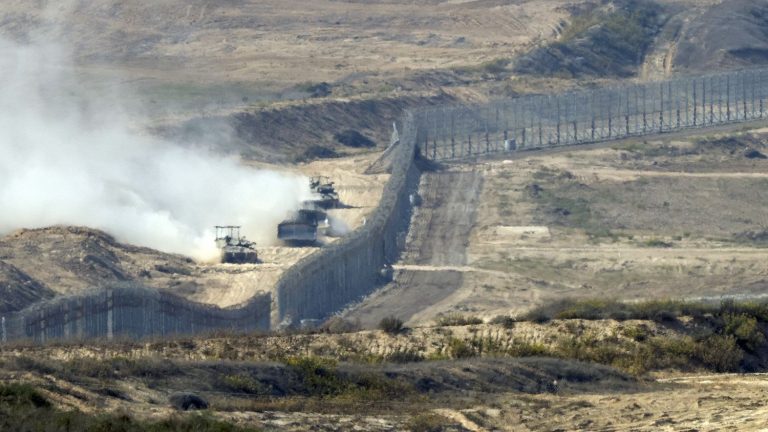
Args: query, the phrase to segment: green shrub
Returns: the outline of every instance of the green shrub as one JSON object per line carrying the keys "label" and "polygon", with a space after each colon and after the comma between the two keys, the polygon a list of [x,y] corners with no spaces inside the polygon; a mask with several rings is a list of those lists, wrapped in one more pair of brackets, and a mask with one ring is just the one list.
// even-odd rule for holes
{"label": "green shrub", "polygon": [[385,356],[385,361],[396,363],[407,363],[420,362],[425,360],[424,356],[420,353],[414,350],[410,350],[406,349],[402,350],[399,349]]}
{"label": "green shrub", "polygon": [[436,323],[439,326],[459,326],[476,325],[483,324],[483,320],[479,317],[465,316],[461,314],[457,313],[452,313],[450,314],[443,315],[437,318]]}
{"label": "green shrub", "polygon": [[625,327],[622,331],[622,335],[633,340],[638,342],[642,342],[649,338],[649,331],[647,327],[643,325],[639,325],[635,326],[629,326]]}
{"label": "green shrub", "polygon": [[41,395],[33,386],[26,384],[10,384],[6,385],[0,385],[0,405],[4,406],[42,408],[51,406],[50,402]]}
{"label": "green shrub", "polygon": [[516,340],[507,350],[508,355],[515,357],[525,357],[548,356],[552,356],[554,355],[550,349],[546,345],[539,343],[535,343],[523,341],[518,341]]}
{"label": "green shrub", "polygon": [[249,394],[259,394],[264,393],[264,388],[260,382],[244,374],[235,374],[231,375],[227,375],[222,378],[222,385],[227,391],[238,392]]}
{"label": "green shrub", "polygon": [[493,318],[490,323],[495,325],[499,325],[507,329],[512,329],[517,321],[514,317],[502,315],[500,315]]}
{"label": "green shrub", "polygon": [[455,359],[468,358],[474,357],[478,354],[468,342],[461,339],[455,338],[451,338],[448,343],[448,351],[451,357]]}
{"label": "green shrub", "polygon": [[712,335],[704,340],[697,346],[696,355],[703,365],[710,369],[720,372],[731,372],[738,371],[740,363],[743,357],[743,351],[738,347],[736,338],[731,335]]}
{"label": "green shrub", "polygon": [[403,321],[393,316],[389,316],[382,319],[379,324],[379,329],[390,335],[395,335],[403,333],[405,329]]}
{"label": "green shrub", "polygon": [[659,239],[651,239],[644,242],[644,245],[648,247],[659,248],[669,248],[673,246],[673,244]]}
{"label": "green shrub", "polygon": [[752,352],[756,351],[760,347],[765,343],[765,336],[759,327],[757,319],[744,313],[737,314],[727,314],[723,315],[723,320],[724,324],[723,333],[734,337],[739,345]]}
{"label": "green shrub", "polygon": [[308,394],[314,396],[326,396],[340,394],[349,389],[349,384],[340,378],[336,371],[336,362],[332,360],[318,357],[293,357],[286,360],[286,364],[290,369],[296,373],[306,388]]}
{"label": "green shrub", "polygon": [[110,415],[91,415],[76,411],[59,412],[33,386],[26,384],[0,384],[0,430],[17,431],[48,431],[53,432],[76,431],[163,432],[251,432],[257,429],[239,427],[204,416],[196,415],[175,416],[158,422],[145,422],[136,420],[126,414]]}
{"label": "green shrub", "polygon": [[440,415],[432,413],[424,413],[413,417],[408,421],[407,426],[408,430],[412,432],[439,432],[446,431],[452,424],[448,419]]}

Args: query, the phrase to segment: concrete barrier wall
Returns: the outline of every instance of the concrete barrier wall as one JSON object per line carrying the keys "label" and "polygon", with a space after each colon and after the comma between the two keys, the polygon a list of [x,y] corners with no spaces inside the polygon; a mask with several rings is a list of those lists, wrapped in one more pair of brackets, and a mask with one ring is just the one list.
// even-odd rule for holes
{"label": "concrete barrier wall", "polygon": [[39,303],[17,313],[5,317],[2,340],[31,340],[43,342],[60,339],[91,339],[95,338],[112,339],[118,337],[141,338],[151,336],[194,334],[208,331],[226,329],[240,331],[269,330],[271,296],[266,294],[255,297],[245,304],[232,308],[220,308],[189,301],[168,293],[136,285],[123,284],[104,288],[75,296],[61,297]]}
{"label": "concrete barrier wall", "polygon": [[420,174],[415,164],[416,131],[412,113],[406,113],[402,121],[402,131],[399,135],[399,144],[394,149],[392,173],[383,193],[380,205],[367,220],[367,224],[318,253],[306,257],[285,273],[278,282],[275,290],[276,300],[272,318],[273,327],[283,324],[296,323],[302,319],[322,319],[375,290],[382,280],[382,274],[387,266],[395,262],[403,248],[411,212],[410,196],[417,192]]}

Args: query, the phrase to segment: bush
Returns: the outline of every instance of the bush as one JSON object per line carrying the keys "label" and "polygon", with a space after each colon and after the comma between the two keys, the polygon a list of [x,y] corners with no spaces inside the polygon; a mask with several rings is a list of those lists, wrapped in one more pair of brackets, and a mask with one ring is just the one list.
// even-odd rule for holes
{"label": "bush", "polygon": [[508,316],[500,315],[493,318],[490,323],[495,325],[499,325],[507,329],[513,329],[517,321],[514,317]]}
{"label": "bush", "polygon": [[448,343],[448,350],[451,357],[455,359],[458,359],[475,357],[477,354],[470,344],[463,340],[455,338],[451,338]]}
{"label": "bush", "polygon": [[403,321],[393,316],[389,316],[382,319],[379,324],[379,329],[390,335],[395,335],[403,333],[405,329]]}
{"label": "bush", "polygon": [[193,432],[243,432],[256,431],[251,428],[242,428],[204,416],[196,416],[173,417],[157,422],[146,422],[138,421],[127,415],[91,415],[76,411],[59,412],[33,386],[26,384],[0,385],[0,430],[17,431],[80,431],[165,432],[182,431]]}
{"label": "bush", "polygon": [[738,371],[740,363],[743,357],[743,351],[738,347],[736,338],[731,335],[713,335],[703,340],[697,347],[696,354],[703,365],[718,372],[731,372]]}
{"label": "bush", "polygon": [[336,316],[329,318],[326,322],[321,325],[320,329],[327,333],[334,334],[350,333],[355,332],[360,330],[361,328],[359,321],[352,321]]}
{"label": "bush", "polygon": [[320,98],[329,96],[332,92],[332,87],[329,83],[325,82],[316,83],[312,82],[307,82],[296,85],[295,88],[299,91],[308,93],[310,97],[315,98]]}
{"label": "bush", "polygon": [[452,423],[446,418],[440,415],[432,413],[425,413],[412,417],[407,424],[408,430],[412,432],[440,432],[448,430],[448,428]]}
{"label": "bush", "polygon": [[646,247],[661,248],[670,248],[674,245],[673,244],[659,239],[650,239],[644,243]]}
{"label": "bush", "polygon": [[744,313],[738,314],[727,314],[723,315],[723,320],[724,324],[723,333],[734,337],[739,345],[752,352],[756,350],[766,342],[763,332],[759,328],[757,319]]}
{"label": "bush", "polygon": [[396,350],[385,357],[386,361],[394,363],[407,363],[420,362],[425,360],[424,356],[420,353],[416,351],[412,350]]}
{"label": "bush", "polygon": [[457,326],[476,325],[483,324],[483,320],[478,317],[465,316],[457,313],[444,315],[439,317],[436,322],[438,326]]}
{"label": "bush", "polygon": [[259,394],[264,393],[264,389],[260,382],[244,374],[234,374],[232,375],[227,375],[223,377],[221,385],[228,391],[235,392],[239,392],[249,394]]}
{"label": "bush", "polygon": [[332,360],[316,357],[293,357],[286,360],[286,365],[297,374],[305,387],[309,396],[325,396],[338,395],[343,393],[349,389],[349,383],[344,382],[338,375],[336,371],[336,362]]}
{"label": "bush", "polygon": [[5,406],[19,407],[46,408],[51,406],[50,402],[46,399],[33,387],[27,384],[10,384],[0,386],[0,405]]}

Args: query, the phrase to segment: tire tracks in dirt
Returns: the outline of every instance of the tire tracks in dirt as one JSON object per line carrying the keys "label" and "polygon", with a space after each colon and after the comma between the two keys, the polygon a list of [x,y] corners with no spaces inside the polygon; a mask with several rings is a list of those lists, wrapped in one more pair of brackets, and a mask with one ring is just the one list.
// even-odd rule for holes
{"label": "tire tracks in dirt", "polygon": [[472,169],[457,169],[423,173],[419,193],[422,202],[414,211],[403,257],[394,268],[398,269],[392,282],[366,299],[347,313],[347,317],[359,319],[364,327],[375,327],[382,318],[393,315],[407,322],[429,306],[434,305],[448,298],[462,286],[467,262],[467,248],[476,217],[483,180],[482,172]]}

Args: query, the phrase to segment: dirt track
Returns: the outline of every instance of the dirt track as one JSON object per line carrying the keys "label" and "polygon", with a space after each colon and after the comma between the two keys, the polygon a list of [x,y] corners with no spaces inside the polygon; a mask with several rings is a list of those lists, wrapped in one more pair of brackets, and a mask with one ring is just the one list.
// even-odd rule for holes
{"label": "dirt track", "polygon": [[414,213],[403,259],[394,281],[362,304],[350,314],[350,318],[358,318],[365,327],[375,327],[384,316],[393,315],[407,321],[415,318],[421,313],[426,305],[436,305],[447,299],[463,284],[464,276],[460,268],[467,264],[467,248],[471,232],[475,224],[477,206],[482,186],[482,176],[477,170],[457,170],[423,173],[419,193],[422,203]]}

